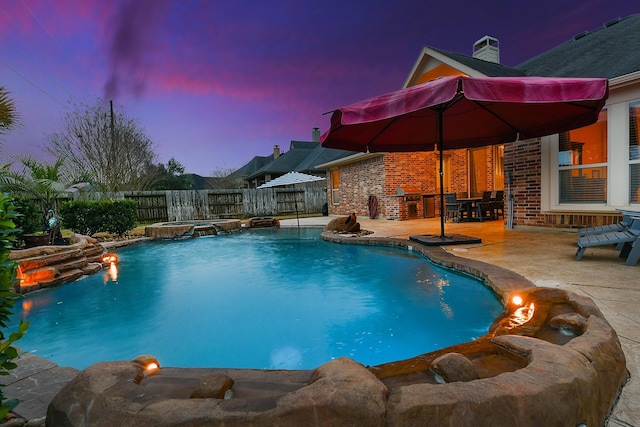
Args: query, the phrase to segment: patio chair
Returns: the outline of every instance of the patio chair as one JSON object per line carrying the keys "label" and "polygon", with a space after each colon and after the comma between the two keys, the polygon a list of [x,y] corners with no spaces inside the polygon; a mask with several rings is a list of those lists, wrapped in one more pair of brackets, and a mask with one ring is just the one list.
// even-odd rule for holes
{"label": "patio chair", "polygon": [[445,210],[446,214],[445,216],[445,220],[451,219],[458,222],[465,217],[465,212],[461,205],[458,201],[455,193],[445,193]]}
{"label": "patio chair", "polygon": [[622,231],[628,228],[628,227],[632,221],[632,214],[625,214],[620,222],[616,223],[597,226],[593,226],[581,228],[578,231],[579,236],[583,236],[591,234],[597,234],[607,232],[618,231]]}
{"label": "patio chair", "polygon": [[492,196],[491,201],[491,209],[493,218],[497,220],[500,215],[504,219],[504,190],[497,190],[494,192],[496,196]]}
{"label": "patio chair", "polygon": [[475,213],[475,217],[481,221],[484,219],[493,219],[493,215],[491,197],[491,191],[484,191],[482,195],[482,200],[476,203],[474,209]]}
{"label": "patio chair", "polygon": [[633,218],[631,223],[626,230],[618,231],[610,231],[601,233],[584,235],[578,238],[578,249],[576,253],[576,261],[580,261],[587,247],[591,247],[609,245],[616,245],[616,250],[620,251],[620,257],[627,258],[625,265],[635,265],[640,257],[640,218]]}

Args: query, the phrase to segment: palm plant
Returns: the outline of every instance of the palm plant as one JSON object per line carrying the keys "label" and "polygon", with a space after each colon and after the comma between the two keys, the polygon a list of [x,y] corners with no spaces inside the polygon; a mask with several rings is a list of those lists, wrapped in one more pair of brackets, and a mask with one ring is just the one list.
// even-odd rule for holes
{"label": "palm plant", "polygon": [[64,158],[60,157],[55,162],[51,163],[41,162],[31,157],[27,157],[21,160],[22,170],[18,172],[9,170],[9,165],[4,167],[4,173],[0,175],[0,188],[5,192],[16,195],[20,195],[34,200],[39,206],[44,213],[50,209],[55,211],[57,203],[56,200],[64,194],[66,189],[75,183],[73,179],[69,176],[65,167]]}
{"label": "palm plant", "polygon": [[20,117],[15,108],[15,105],[13,101],[9,96],[9,92],[2,86],[0,86],[0,137],[7,132],[13,129],[18,126],[19,120]]}

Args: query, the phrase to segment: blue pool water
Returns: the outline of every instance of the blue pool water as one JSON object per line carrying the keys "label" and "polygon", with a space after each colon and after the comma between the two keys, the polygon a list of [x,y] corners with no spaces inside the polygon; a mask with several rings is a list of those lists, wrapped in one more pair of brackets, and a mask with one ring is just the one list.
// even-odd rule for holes
{"label": "blue pool water", "polygon": [[13,328],[19,316],[31,323],[28,333],[17,344],[21,349],[49,359],[61,365],[81,369],[100,361],[129,360],[140,354],[151,354],[158,358],[162,366],[291,369],[312,369],[334,358],[347,356],[369,366],[407,358],[473,339],[484,334],[503,309],[496,296],[479,281],[433,265],[422,257],[402,249],[338,244],[321,241],[319,229],[257,229],[236,234],[140,244],[118,250],[120,259],[117,276],[106,270],[75,282],[29,295],[16,305]]}

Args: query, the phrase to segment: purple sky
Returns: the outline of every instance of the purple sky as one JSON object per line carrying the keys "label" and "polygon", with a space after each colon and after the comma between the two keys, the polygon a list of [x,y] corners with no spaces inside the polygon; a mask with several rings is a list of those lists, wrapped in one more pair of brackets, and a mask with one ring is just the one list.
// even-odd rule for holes
{"label": "purple sky", "polygon": [[424,45],[471,55],[473,42],[488,34],[500,40],[501,63],[512,67],[585,31],[593,30],[612,19],[640,12],[640,6],[629,0],[542,0],[534,2],[507,0],[440,2],[396,0],[251,1],[235,0],[0,0],[0,84],[9,90],[23,119],[21,128],[5,136],[0,149],[0,163],[7,163],[16,155],[33,154],[44,159],[48,135],[60,129],[62,118],[73,103],[92,103],[101,98],[138,120],[154,144],[160,163],[175,157],[189,172],[206,176],[240,167],[257,155],[271,155],[276,144],[288,152],[290,140],[310,140],[313,126],[326,131],[330,117],[321,113],[402,87]]}

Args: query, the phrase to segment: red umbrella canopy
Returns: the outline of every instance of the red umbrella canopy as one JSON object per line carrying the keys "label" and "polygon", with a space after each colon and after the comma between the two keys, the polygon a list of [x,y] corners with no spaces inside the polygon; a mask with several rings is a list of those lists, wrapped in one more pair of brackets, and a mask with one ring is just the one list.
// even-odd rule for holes
{"label": "red umbrella canopy", "polygon": [[432,151],[442,142],[442,149],[458,149],[498,144],[558,133],[595,123],[608,95],[607,79],[526,77],[518,78],[477,78],[456,76],[445,77],[366,100],[336,110],[332,113],[330,129],[320,138],[324,147],[354,151],[389,152]]}

